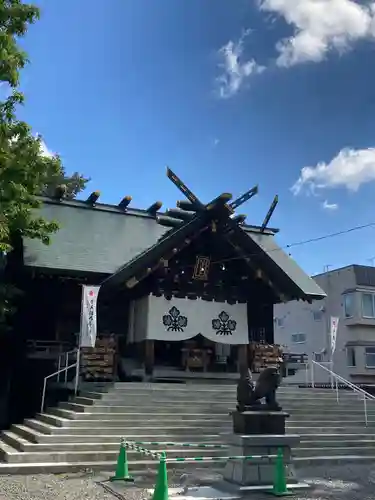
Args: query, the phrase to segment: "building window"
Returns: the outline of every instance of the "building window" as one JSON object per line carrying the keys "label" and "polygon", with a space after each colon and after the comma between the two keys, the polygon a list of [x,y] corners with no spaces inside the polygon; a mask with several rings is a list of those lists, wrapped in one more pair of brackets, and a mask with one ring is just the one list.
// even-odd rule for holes
{"label": "building window", "polygon": [[277,327],[283,328],[284,326],[284,318],[276,318],[276,321],[275,319]]}
{"label": "building window", "polygon": [[314,360],[319,363],[321,363],[323,360],[323,354],[321,353],[314,353]]}
{"label": "building window", "polygon": [[366,367],[369,368],[375,368],[375,347],[366,347],[365,350],[365,355]]}
{"label": "building window", "polygon": [[306,334],[302,333],[296,333],[291,335],[291,339],[292,343],[305,343],[306,339]]}
{"label": "building window", "polygon": [[354,298],[354,294],[352,293],[348,293],[344,295],[344,313],[346,318],[349,318],[354,316],[354,303],[355,305]]}
{"label": "building window", "polygon": [[362,316],[366,318],[375,318],[374,295],[370,293],[362,293]]}
{"label": "building window", "polygon": [[346,348],[347,366],[351,367],[355,367],[356,365],[356,361],[355,350],[353,347],[349,347],[347,348]]}
{"label": "building window", "polygon": [[323,312],[319,310],[317,311],[313,311],[313,317],[314,321],[321,321],[323,316]]}

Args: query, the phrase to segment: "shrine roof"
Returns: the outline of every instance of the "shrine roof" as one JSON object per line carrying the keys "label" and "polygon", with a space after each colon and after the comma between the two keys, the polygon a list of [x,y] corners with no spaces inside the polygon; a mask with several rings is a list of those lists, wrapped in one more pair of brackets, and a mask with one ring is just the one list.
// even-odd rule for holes
{"label": "shrine roof", "polygon": [[[269,278],[284,295],[293,299],[309,301],[323,299],[326,295],[322,289],[298,266],[296,262],[281,249],[276,242],[273,231],[261,232],[259,228],[250,229],[236,224],[229,218],[227,230],[222,233],[222,237],[228,239],[244,259],[249,258],[256,263],[257,267],[266,273]],[[102,290],[106,291],[127,285],[131,288],[144,279],[158,267],[163,259],[167,260],[178,253],[181,248],[181,244],[186,247],[186,241],[198,234],[209,224],[209,220],[203,215],[197,214],[193,219],[184,223],[179,227],[167,231],[154,245],[142,252],[126,263],[102,283]]]}
{"label": "shrine roof", "polygon": [[268,224],[278,202],[279,197],[275,197],[261,226],[245,225],[246,216],[241,214],[236,215],[238,208],[258,193],[258,185],[252,188],[233,201],[231,194],[225,192],[207,204],[202,203],[174,172],[167,168],[167,176],[187,199],[177,202],[177,208],[161,212],[162,203],[156,202],[145,210],[129,208],[131,196],[124,197],[117,206],[98,203],[100,193],[95,191],[85,201],[60,199],[44,198],[39,214],[48,219],[56,220],[60,226],[59,231],[51,237],[51,246],[46,246],[37,240],[23,239],[24,265],[41,269],[77,270],[102,274],[108,276],[102,283],[101,291],[115,290],[123,287],[132,288],[186,247],[210,227],[217,227],[218,234],[230,244],[236,257],[244,260],[254,272],[264,274],[263,279],[280,291],[278,297],[285,296],[287,300],[300,299],[309,301],[326,297],[323,291],[277,244],[274,237],[278,230],[269,228]]}
{"label": "shrine roof", "polygon": [[[67,200],[59,201],[48,198],[43,198],[43,204],[38,214],[46,219],[57,221],[61,229],[51,236],[51,244],[46,246],[40,240],[23,238],[23,258],[25,267],[36,268],[50,272],[58,270],[69,272],[101,273],[107,275],[111,275],[132,259],[154,245],[163,235],[167,235],[171,231],[157,223],[156,217],[144,210],[129,207],[124,210],[115,205],[96,203],[93,207],[82,200]],[[250,225],[242,225],[246,232],[259,232],[261,227]],[[264,234],[273,234],[278,230],[267,228]],[[158,216],[165,213],[158,211]]]}

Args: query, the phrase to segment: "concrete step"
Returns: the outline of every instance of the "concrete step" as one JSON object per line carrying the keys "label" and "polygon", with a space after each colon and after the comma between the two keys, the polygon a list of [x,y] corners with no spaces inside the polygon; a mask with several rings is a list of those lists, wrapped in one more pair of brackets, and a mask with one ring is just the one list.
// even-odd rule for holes
{"label": "concrete step", "polygon": [[[11,427],[11,431],[29,441],[35,443],[118,443],[123,436],[123,432],[108,434],[87,433],[77,434],[69,434],[70,429],[66,429],[66,434],[45,434],[46,430],[51,430],[51,426],[43,427],[44,433],[26,425],[17,424]],[[336,434],[332,433],[317,434],[314,432],[310,434],[301,434],[301,442],[308,444],[310,443],[323,448],[327,442],[327,446],[335,446],[337,442],[350,446],[356,443],[363,443],[367,445],[375,443],[375,435],[374,431],[366,431],[362,428],[362,433],[349,434],[344,431]],[[188,435],[184,435],[182,440],[178,439],[177,441],[184,442],[210,442],[218,444],[226,442],[229,433],[209,433],[211,434]],[[155,432],[141,436],[143,441],[156,441]],[[164,434],[158,436],[159,441],[169,442],[172,437],[168,434]],[[127,438],[137,440],[138,436],[132,436],[128,435]]]}
{"label": "concrete step", "polygon": [[313,434],[315,435],[307,434],[300,434],[301,442],[306,443],[319,443],[319,446],[324,446],[323,442],[324,443],[333,443],[340,442],[344,443],[348,441],[351,443],[363,441],[371,443],[375,443],[375,433],[373,431],[366,433],[364,432],[360,434],[349,434],[345,432],[342,432],[338,434],[328,434],[330,433],[322,434]]}
{"label": "concrete step", "polygon": [[[204,393],[195,391],[183,393],[164,391],[148,391],[130,393],[126,391],[111,392],[103,394],[101,398],[92,398],[95,399],[104,399],[102,400],[121,398],[144,400],[146,398],[153,400],[163,400],[190,401],[194,400],[213,401],[231,401],[236,399],[236,393],[229,393],[225,394],[221,393],[215,394]],[[291,400],[297,397],[303,400],[308,400],[312,399],[317,400],[336,400],[337,398],[336,393],[321,394],[281,393],[278,390],[277,395],[278,399],[283,400]],[[348,393],[339,394],[339,400],[348,401],[348,402],[362,398],[355,392],[346,394]],[[89,397],[86,393],[84,397]]]}
{"label": "concrete step", "polygon": [[[167,384],[143,383],[116,383],[114,386],[106,388],[107,392],[119,392],[123,391],[132,392],[156,392],[160,391],[173,393],[178,391],[180,393],[192,392],[197,393],[219,394],[223,393],[236,394],[237,381],[234,381],[233,384],[224,385],[204,384]],[[277,391],[281,393],[318,394],[327,394],[335,392],[335,388],[300,388],[297,386],[287,386],[282,384]],[[355,391],[339,389],[339,393],[345,393],[349,394]],[[104,390],[102,387],[100,390]]]}
{"label": "concrete step", "polygon": [[[164,407],[162,405],[158,406],[154,405],[140,406],[130,405],[123,402],[117,401],[110,404],[96,403],[92,405],[85,405],[75,401],[71,402],[61,402],[58,407],[67,410],[78,412],[103,413],[125,413],[142,414],[146,413],[155,414],[168,414],[176,415],[176,413],[187,414],[224,414],[229,412],[230,408],[234,409],[235,404],[228,407],[224,406],[202,404],[186,407],[186,405],[168,405]],[[349,408],[345,408],[342,404],[335,403],[331,405],[315,405],[301,406],[284,405],[283,408],[290,411],[294,414],[300,413],[319,414],[324,408],[324,413],[333,413],[338,412],[344,414],[363,414],[364,410],[362,405],[353,405]],[[375,416],[375,405],[369,407],[367,413]]]}
{"label": "concrete step", "polygon": [[[96,413],[101,414],[108,414],[119,413],[126,414],[130,416],[138,416],[147,414],[152,415],[155,420],[169,416],[189,416],[198,415],[203,418],[221,416],[226,416],[234,410],[234,406],[231,408],[205,408],[204,406],[189,408],[184,407],[174,408],[172,406],[164,408],[153,407],[153,410],[145,411],[142,406],[142,413],[139,406],[103,406],[99,405],[87,406],[80,406],[78,413],[72,403],[61,403],[58,409],[82,414],[86,412],[92,414]],[[346,415],[360,419],[364,419],[364,412],[363,408],[351,408],[347,410],[342,407],[337,405],[330,407],[326,405],[323,413],[322,409],[316,406],[300,408],[292,408],[284,405],[283,409],[292,417],[298,418],[308,416],[320,416],[324,413],[327,417],[331,418],[335,416],[339,419],[344,418]],[[375,409],[368,409],[367,414],[369,418],[375,418]],[[51,413],[51,409],[47,410]]]}
{"label": "concrete step", "polygon": [[312,457],[328,455],[333,456],[345,456],[352,455],[371,456],[375,456],[375,447],[366,447],[361,446],[345,447],[338,446],[336,447],[327,447],[323,448],[315,447],[299,447],[294,449],[293,453],[295,457]]}
{"label": "concrete step", "polygon": [[85,391],[79,391],[77,398],[99,400],[103,399],[104,396],[108,396],[108,393],[101,392],[87,391],[83,390]]}
{"label": "concrete step", "polygon": [[[233,384],[224,386],[188,384],[167,384],[163,385],[159,384],[122,383],[120,386],[105,388],[91,387],[85,386],[80,388],[81,390],[89,392],[126,392],[130,393],[159,392],[168,392],[173,393],[177,392],[181,394],[186,393],[194,393],[214,395],[217,394],[236,394],[237,382],[233,383]],[[335,388],[314,388],[300,388],[297,386],[285,386],[281,385],[278,389],[278,392],[282,393],[293,394],[297,393],[302,394],[310,394],[323,395],[337,392]],[[338,393],[349,394],[355,392],[349,389],[347,390],[339,389]]]}
{"label": "concrete step", "polygon": [[[56,441],[56,439],[46,442],[32,442],[22,435],[11,431],[5,431],[2,435],[1,439],[10,446],[19,451],[91,451],[95,450],[104,451],[119,451],[119,446],[122,436],[105,436],[105,440],[99,440],[97,436],[90,436],[91,440],[84,439],[84,436],[77,436],[83,439],[79,441],[76,436],[68,436],[75,439],[71,442],[64,440]],[[149,449],[153,449],[161,451],[172,450],[178,450],[187,448],[181,444],[177,445],[178,441],[172,447],[171,442],[165,441],[161,441],[159,445],[149,440],[145,440],[143,446]],[[211,439],[204,444],[209,445],[208,450],[215,449],[215,446],[224,444],[217,439],[216,442]],[[188,448],[197,450],[202,449],[202,442],[198,443],[196,439],[187,441],[197,445]],[[62,436],[54,436],[58,438]],[[147,443],[153,443],[152,445]]]}
{"label": "concrete step", "polygon": [[[42,452],[57,454],[56,456],[62,460],[62,455],[72,452],[75,456],[81,452],[90,452],[97,457],[103,452],[111,452],[116,455],[119,450],[119,445],[120,439],[110,442],[100,442],[84,443],[80,442],[70,443],[55,443],[57,442],[39,444],[31,443],[16,434],[7,431],[2,435],[2,440],[17,451],[28,453],[28,456],[23,458],[33,462],[42,461],[46,461]],[[374,441],[363,441],[327,442],[311,443],[304,441],[300,446],[294,450],[294,456],[302,457],[319,456],[326,454],[333,455],[374,455],[375,451],[375,445]],[[160,451],[167,451],[169,457],[218,456],[224,456],[228,453],[227,449],[203,448],[196,443],[197,446],[188,447],[171,446],[167,441],[162,444],[158,445],[143,444],[149,449]],[[128,454],[129,461],[141,459],[144,456],[129,449]],[[68,459],[66,454],[64,460],[70,461],[71,457]],[[34,452],[40,453],[35,457],[33,455]],[[17,460],[22,458],[17,456]]]}
{"label": "concrete step", "polygon": [[[11,431],[15,434],[19,435],[30,442],[35,443],[49,444],[52,443],[96,443],[119,443],[124,436],[124,434],[120,432],[111,434],[99,434],[95,433],[69,434],[69,430],[65,428],[66,434],[46,434],[39,432],[34,428],[19,424],[12,426]],[[179,440],[182,442],[198,442],[222,443],[222,438],[220,434],[189,435],[188,434],[183,436],[183,440]],[[168,442],[172,437],[168,434],[162,434],[157,437],[161,441]],[[142,436],[142,440],[147,441],[155,440],[155,434],[146,434]],[[133,440],[138,439],[138,435],[136,436],[128,433],[127,438]]]}
{"label": "concrete step", "polygon": [[[108,477],[112,475],[116,465],[116,461],[108,462],[100,462],[86,461],[88,462],[68,463],[63,462],[61,463],[48,462],[44,463],[0,463],[0,475],[12,475],[51,474],[80,472],[83,470],[104,471],[108,471]],[[310,466],[355,463],[373,463],[375,460],[375,454],[371,456],[356,455],[340,456],[300,457],[294,458],[294,462],[297,467],[305,467]],[[144,476],[146,469],[149,476],[156,476],[157,470],[154,461],[148,460],[144,460],[130,463],[130,469],[131,473],[135,478]],[[178,462],[173,464],[168,464],[168,470],[176,470],[187,471],[192,470],[197,471],[198,468],[196,463],[191,464],[184,462]],[[212,472],[220,472],[222,469],[218,463],[213,470],[212,463],[208,462],[199,464],[199,469],[206,469],[208,466]]]}
{"label": "concrete step", "polygon": [[97,401],[100,405],[101,400],[99,399],[100,400],[93,398],[89,397],[75,396],[71,401],[78,404],[87,405],[94,405]]}
{"label": "concrete step", "polygon": [[[26,461],[35,463],[40,462],[45,462],[49,460],[59,462],[69,462],[86,461],[91,453],[91,458],[101,461],[112,460],[116,460],[119,452],[119,443],[107,444],[103,443],[81,444],[66,444],[61,443],[52,445],[34,444],[28,442],[19,436],[7,431],[3,435],[0,445],[4,451],[3,460],[9,463]],[[181,457],[189,458],[192,457],[224,456],[228,453],[225,449],[182,447],[168,447],[168,457],[172,458]],[[127,452],[129,462],[140,460],[144,459],[144,454],[134,450],[129,449]],[[159,451],[163,448],[152,446],[147,447],[150,451]]]}
{"label": "concrete step", "polygon": [[[102,404],[113,404],[119,400],[126,404],[140,405],[153,403],[162,404],[187,404],[191,405],[198,404],[208,404],[212,405],[217,404],[228,405],[232,405],[236,403],[236,396],[219,398],[211,397],[204,398],[193,394],[186,397],[175,397],[171,395],[160,393],[160,395],[153,395],[149,394],[141,395],[137,394],[133,395],[115,396],[110,394],[100,398],[91,398],[98,402],[102,400]],[[295,403],[300,406],[303,404],[324,404],[331,403],[338,404],[336,397],[332,395],[331,397],[319,398],[313,396],[309,397],[305,397],[297,395],[286,396],[282,396],[278,394],[277,398],[282,404]],[[354,403],[363,403],[363,399],[355,395],[349,398],[345,397],[339,397],[339,403],[344,406],[348,406]],[[368,404],[374,404],[375,401],[367,400]]]}
{"label": "concrete step", "polygon": [[[159,414],[156,419],[154,415],[144,414],[132,415],[128,413],[76,413],[67,411],[64,413],[67,418],[55,414],[47,413],[37,415],[38,419],[56,426],[86,426],[85,422],[94,420],[102,422],[105,425],[116,425],[116,422],[122,422],[128,426],[135,426],[139,427],[156,425],[168,427],[176,422],[176,416],[169,415],[165,416]],[[364,425],[364,416],[347,414],[338,416],[334,415],[330,417],[324,414],[311,420],[311,416],[308,413],[298,416],[291,414],[287,421],[287,425],[291,425],[302,422],[308,425],[321,425],[325,424],[340,425]],[[231,425],[232,420],[229,413],[215,416],[209,415],[178,415],[179,423],[183,422],[187,425],[192,426],[208,427],[212,426]],[[369,417],[368,421],[368,425],[375,425],[375,420]]]}
{"label": "concrete step", "polygon": [[[107,426],[100,422],[97,423],[98,427],[94,427],[92,421],[86,421],[86,427],[58,427],[33,419],[27,419],[26,424],[41,432],[48,434],[99,434],[113,434],[126,436],[129,439],[143,439],[143,436],[150,434],[150,429],[147,427],[126,426],[117,422],[117,426]],[[188,428],[184,426],[179,427],[175,426],[162,427],[152,426],[152,431],[153,439],[159,440],[162,435],[164,440],[177,439],[183,439],[183,436],[190,435],[200,435],[204,434],[208,431],[212,434],[216,434],[227,433],[231,431],[231,425],[225,426],[223,425],[219,427],[192,427]],[[316,425],[309,427],[300,424],[296,425],[287,425],[287,432],[294,434],[321,434],[325,433],[332,434],[342,433],[355,434],[359,434],[363,433],[365,428],[363,425],[359,426],[338,426],[340,427],[324,426],[320,427]]]}
{"label": "concrete step", "polygon": [[375,453],[372,455],[356,455],[352,454],[348,455],[325,455],[310,457],[295,457],[293,461],[296,467],[320,466],[318,465],[330,467],[333,465],[345,464],[362,463],[373,463],[375,457]]}
{"label": "concrete step", "polygon": [[[0,448],[1,457],[8,461],[8,471],[28,471],[32,470],[67,471],[88,467],[99,470],[114,470],[121,437],[136,441],[157,442],[162,444],[143,445],[156,450],[167,450],[169,456],[225,456],[226,449],[167,445],[172,441],[179,443],[192,443],[211,442],[215,444],[225,443],[232,430],[232,420],[229,413],[234,410],[236,402],[236,385],[229,386],[188,384],[184,385],[120,383],[115,385],[86,384],[77,397],[18,425],[3,433]],[[295,451],[297,464],[328,464],[336,461],[340,463],[374,460],[375,454],[375,405],[372,400],[367,403],[369,422],[368,428],[364,423],[363,403],[354,392],[340,391],[338,404],[335,391],[281,387],[277,395],[282,407],[291,414],[286,424],[288,434],[301,434],[301,445]],[[157,463],[129,449],[130,470],[157,469]],[[190,467],[195,471],[198,465],[181,462],[184,470]]]}
{"label": "concrete step", "polygon": [[[199,425],[203,426],[227,424],[231,419],[228,412],[214,415],[210,414],[180,414],[173,416],[170,414],[160,414],[151,416],[143,413],[98,413],[84,412],[78,413],[58,408],[47,410],[49,411],[38,418],[52,423],[52,425],[60,425],[55,423],[50,419],[56,417],[65,421],[66,419],[75,421],[71,425],[81,425],[76,422],[86,420],[99,421],[121,421],[129,425],[135,425],[139,426],[148,425],[150,426],[154,424],[167,426],[176,421],[177,416],[179,421],[183,421],[188,425]],[[313,421],[319,424],[328,423],[355,423],[363,425],[365,421],[363,413],[351,414],[345,413],[341,415],[335,414],[322,416],[317,414]],[[305,422],[314,416],[307,412],[303,414],[292,413],[288,420],[288,424]],[[368,424],[375,425],[375,415],[368,415]]]}
{"label": "concrete step", "polygon": [[[77,414],[79,418],[73,419],[68,419],[55,415],[45,413],[41,414],[37,414],[37,419],[55,426],[60,427],[66,426],[69,427],[84,427],[90,425],[94,421],[103,426],[118,426],[120,422],[125,427],[131,428],[133,427],[172,428],[176,422],[176,418],[171,417],[167,418],[160,418],[156,419],[146,415],[142,418],[129,418],[128,414],[122,414],[116,413],[112,414],[93,414],[85,413],[81,416]],[[216,418],[182,418],[178,417],[178,428],[183,424],[186,426],[198,426],[202,428],[206,428],[232,425],[232,421],[228,414],[227,418],[220,416]],[[98,419],[98,415],[101,417]]]}
{"label": "concrete step", "polygon": [[[182,413],[188,412],[193,413],[211,412],[218,413],[233,411],[236,406],[236,401],[224,403],[212,403],[193,401],[195,402],[178,402],[174,403],[171,401],[153,402],[149,401],[141,403],[137,403],[133,401],[122,401],[105,401],[100,404],[93,404],[93,408],[104,406],[108,408],[115,407],[122,407],[127,408],[127,411],[137,412],[141,411],[147,413],[163,413],[168,411]],[[299,411],[318,411],[322,412],[339,410],[348,412],[348,408],[363,412],[364,407],[362,402],[352,403],[347,406],[342,403],[331,402],[322,404],[313,401],[301,404],[297,402],[287,402],[279,401],[283,409],[288,412]],[[58,406],[75,411],[83,411],[85,405],[74,403],[76,402],[67,402]],[[375,404],[367,404],[367,409],[369,414],[375,414]]]}
{"label": "concrete step", "polygon": [[306,435],[329,434],[336,434],[340,433],[345,434],[362,434],[366,428],[365,428],[363,424],[360,426],[341,426],[337,427],[327,426],[320,427],[316,426],[310,426],[310,427],[299,425],[287,425],[287,432],[289,433],[301,435]]}
{"label": "concrete step", "polygon": [[[120,435],[132,439],[142,438],[152,432],[152,439],[161,438],[167,440],[185,436],[197,436],[208,433],[213,434],[218,434],[224,430],[223,427],[216,428],[210,427],[204,428],[200,427],[172,426],[167,427],[169,428],[153,426],[151,428],[143,427],[126,426],[121,423],[117,423],[117,426],[106,426],[99,422],[94,426],[92,421],[86,422],[86,427],[59,427],[34,419],[27,419],[25,422],[26,425],[42,433],[48,434],[93,435]],[[231,425],[225,430],[230,431]],[[311,432],[315,432],[315,427]]]}
{"label": "concrete step", "polygon": [[324,440],[321,439],[317,440],[312,437],[309,439],[302,439],[300,442],[300,447],[305,448],[315,447],[318,448],[355,447],[357,446],[362,447],[369,447],[375,450],[375,439],[347,439],[345,435],[341,435],[341,437],[334,440],[330,439]]}

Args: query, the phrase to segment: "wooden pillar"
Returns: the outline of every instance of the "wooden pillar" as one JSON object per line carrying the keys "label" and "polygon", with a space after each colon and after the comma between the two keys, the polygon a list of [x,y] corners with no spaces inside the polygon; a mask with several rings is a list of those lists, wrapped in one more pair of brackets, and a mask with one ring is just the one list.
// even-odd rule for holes
{"label": "wooden pillar", "polygon": [[244,374],[247,373],[248,367],[248,344],[244,344],[246,345],[239,345],[238,348],[238,370],[240,374]]}
{"label": "wooden pillar", "polygon": [[154,363],[154,340],[153,340],[148,339],[144,341],[144,363],[145,373],[146,377],[152,377],[153,373]]}

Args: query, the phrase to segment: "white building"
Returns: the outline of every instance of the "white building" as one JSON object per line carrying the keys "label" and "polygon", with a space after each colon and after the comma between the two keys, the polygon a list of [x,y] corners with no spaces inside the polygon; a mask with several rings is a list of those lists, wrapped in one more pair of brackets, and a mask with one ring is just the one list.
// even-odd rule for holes
{"label": "white building", "polygon": [[[354,383],[370,383],[375,384],[375,267],[355,265],[345,267],[314,276],[315,281],[327,294],[326,299],[309,304],[295,301],[285,304],[276,305],[274,311],[275,333],[275,342],[284,346],[285,352],[307,354],[309,359],[314,359],[318,362],[329,362],[331,358],[330,323],[330,317],[339,317],[337,336],[336,349],[333,355],[333,371]],[[315,382],[330,382],[329,374],[322,369],[315,367]],[[288,382],[304,383],[306,379],[305,369],[297,370],[295,375],[288,377]]]}

